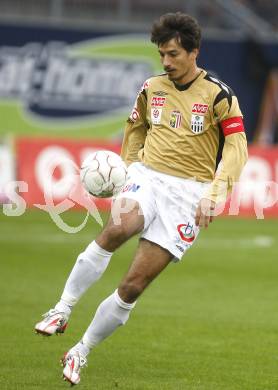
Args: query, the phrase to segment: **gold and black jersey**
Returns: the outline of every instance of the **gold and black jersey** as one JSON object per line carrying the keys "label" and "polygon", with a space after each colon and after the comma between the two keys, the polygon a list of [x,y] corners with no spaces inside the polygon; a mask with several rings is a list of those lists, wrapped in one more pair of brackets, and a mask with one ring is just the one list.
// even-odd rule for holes
{"label": "gold and black jersey", "polygon": [[[128,164],[134,161],[141,161],[146,165],[160,172],[183,178],[189,178],[204,182],[215,180],[215,172],[223,151],[222,166],[223,174],[219,173],[217,180],[229,182],[229,186],[237,180],[241,170],[246,161],[247,151],[246,140],[242,120],[242,116],[237,99],[232,90],[225,84],[202,69],[199,75],[191,82],[183,86],[178,86],[167,78],[169,77],[165,74],[150,78],[144,84],[136,100],[135,105],[127,123],[122,148],[122,156]],[[232,166],[228,167],[225,163],[225,158]]]}

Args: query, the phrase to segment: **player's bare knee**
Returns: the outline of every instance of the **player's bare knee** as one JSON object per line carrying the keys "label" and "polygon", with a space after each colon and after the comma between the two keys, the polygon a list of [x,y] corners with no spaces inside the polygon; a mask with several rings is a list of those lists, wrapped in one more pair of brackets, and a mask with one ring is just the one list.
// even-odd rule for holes
{"label": "player's bare knee", "polygon": [[122,244],[129,238],[128,230],[125,226],[117,225],[113,225],[111,224],[105,228],[96,240],[99,245],[103,248],[109,251],[113,252]]}
{"label": "player's bare knee", "polygon": [[137,280],[126,280],[121,282],[120,286],[118,287],[118,291],[121,298],[124,302],[131,303],[135,302],[140,295],[141,295],[145,288],[145,284],[141,281]]}
{"label": "player's bare knee", "polygon": [[128,220],[132,214],[134,219],[135,218],[139,216],[142,216],[142,212],[138,203],[138,202],[132,199],[126,198],[120,198],[115,200],[111,209],[111,216],[114,224],[117,225],[121,225],[125,223],[127,218]]}

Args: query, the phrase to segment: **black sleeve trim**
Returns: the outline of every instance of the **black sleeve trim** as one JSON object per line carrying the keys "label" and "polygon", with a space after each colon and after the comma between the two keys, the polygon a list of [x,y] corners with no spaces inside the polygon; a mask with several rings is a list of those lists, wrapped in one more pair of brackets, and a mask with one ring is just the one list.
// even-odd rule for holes
{"label": "black sleeve trim", "polygon": [[213,110],[216,105],[224,99],[227,98],[228,103],[229,107],[228,113],[230,111],[232,103],[232,96],[234,96],[230,93],[227,93],[226,91],[222,89],[218,94],[215,99],[213,105]]}
{"label": "black sleeve trim", "polygon": [[230,111],[232,103],[232,96],[236,96],[235,95],[232,89],[224,83],[208,73],[204,78],[205,79],[215,84],[220,88],[220,92],[217,95],[214,101],[213,106],[213,110],[216,105],[224,99],[226,98],[229,106],[229,111]]}
{"label": "black sleeve trim", "polygon": [[218,126],[219,136],[219,144],[216,158],[216,162],[215,171],[216,171],[219,164],[222,158],[222,154],[224,146],[225,141],[225,137],[222,130],[220,125]]}
{"label": "black sleeve trim", "polygon": [[145,89],[144,88],[142,92],[141,92],[144,96],[147,101],[147,94]]}

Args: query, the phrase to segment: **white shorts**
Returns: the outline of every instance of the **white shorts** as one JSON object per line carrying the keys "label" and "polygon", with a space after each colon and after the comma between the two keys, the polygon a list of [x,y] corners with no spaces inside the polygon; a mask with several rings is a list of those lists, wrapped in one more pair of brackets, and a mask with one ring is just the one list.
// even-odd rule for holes
{"label": "white shorts", "polygon": [[199,232],[199,228],[195,224],[195,213],[197,205],[203,194],[208,184],[164,174],[147,167],[138,161],[130,165],[128,169],[129,176],[126,184],[124,188],[117,198],[125,198],[132,199],[138,202],[142,211],[144,218],[144,228],[140,236],[166,249],[174,256],[175,260],[180,260],[184,254],[192,245],[195,241]]}

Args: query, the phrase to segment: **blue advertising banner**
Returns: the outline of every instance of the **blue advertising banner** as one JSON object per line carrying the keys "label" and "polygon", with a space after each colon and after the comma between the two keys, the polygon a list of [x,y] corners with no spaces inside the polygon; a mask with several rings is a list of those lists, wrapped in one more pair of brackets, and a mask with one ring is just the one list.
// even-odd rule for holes
{"label": "blue advertising banner", "polygon": [[[150,76],[162,72],[156,47],[151,44],[148,36],[140,34],[117,34],[110,32],[89,31],[39,26],[0,25],[0,105],[1,115],[0,134],[10,133],[28,135],[32,134],[37,135],[79,137],[116,137],[122,130],[141,84]],[[253,139],[258,118],[264,85],[269,70],[278,64],[277,46],[271,44],[262,46],[246,41],[228,41],[203,39],[199,61],[199,65],[212,72],[232,88],[238,97],[245,119],[246,130],[249,140]]]}

